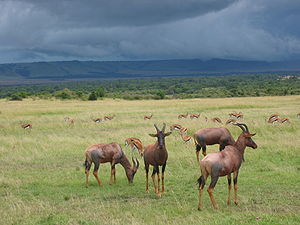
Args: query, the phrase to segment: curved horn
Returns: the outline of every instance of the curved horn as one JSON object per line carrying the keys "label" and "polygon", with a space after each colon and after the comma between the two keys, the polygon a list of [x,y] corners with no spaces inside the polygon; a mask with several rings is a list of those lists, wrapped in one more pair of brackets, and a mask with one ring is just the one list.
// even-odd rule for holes
{"label": "curved horn", "polygon": [[162,132],[164,133],[166,126],[166,124],[164,122],[163,125]]}
{"label": "curved horn", "polygon": [[238,123],[234,123],[232,124],[238,126],[243,130],[241,131],[246,132],[245,128],[243,128],[245,127],[241,125],[243,124]]}
{"label": "curved horn", "polygon": [[135,163],[133,156],[132,159],[134,169],[136,166],[136,161]]}
{"label": "curved horn", "polygon": [[246,131],[246,132],[250,133],[246,124],[242,123],[239,124],[244,127]]}
{"label": "curved horn", "polygon": [[137,158],[136,160],[136,169],[140,168],[139,167],[139,162]]}
{"label": "curved horn", "polygon": [[155,123],[154,126],[156,129],[158,133],[160,131]]}

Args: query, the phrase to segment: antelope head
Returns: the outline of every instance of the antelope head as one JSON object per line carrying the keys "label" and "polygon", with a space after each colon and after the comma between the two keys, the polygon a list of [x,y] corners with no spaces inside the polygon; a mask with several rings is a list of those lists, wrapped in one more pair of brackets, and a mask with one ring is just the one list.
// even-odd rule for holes
{"label": "antelope head", "polygon": [[240,123],[232,123],[235,125],[241,128],[243,132],[240,136],[241,138],[242,136],[245,140],[245,144],[247,147],[251,147],[251,148],[255,149],[257,148],[257,144],[253,141],[251,137],[255,136],[256,134],[257,133],[252,134],[250,133],[246,124]]}
{"label": "antelope head", "polygon": [[165,146],[165,137],[170,135],[173,132],[169,132],[165,133],[166,124],[164,122],[162,130],[159,130],[159,129],[155,123],[154,126],[156,129],[157,133],[155,134],[148,134],[152,137],[157,137],[158,141],[159,147],[162,148]]}

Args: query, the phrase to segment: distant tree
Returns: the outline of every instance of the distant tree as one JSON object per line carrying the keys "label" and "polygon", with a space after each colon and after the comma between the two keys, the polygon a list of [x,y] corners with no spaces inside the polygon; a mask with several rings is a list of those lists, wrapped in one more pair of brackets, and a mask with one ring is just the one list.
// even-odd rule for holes
{"label": "distant tree", "polygon": [[164,91],[160,90],[155,94],[160,98],[158,99],[164,99],[165,98],[165,94]]}
{"label": "distant tree", "polygon": [[63,99],[69,99],[73,98],[74,95],[73,91],[70,90],[66,88],[62,90],[60,90],[55,92],[54,95],[56,98]]}
{"label": "distant tree", "polygon": [[88,98],[88,100],[94,101],[92,100],[97,100],[97,95],[94,91],[92,92],[91,92]]}
{"label": "distant tree", "polygon": [[17,93],[13,94],[12,94],[9,99],[11,101],[22,101],[23,97],[22,99],[22,96],[21,96]]}
{"label": "distant tree", "polygon": [[104,88],[100,88],[96,90],[96,94],[98,98],[99,96],[101,98],[105,96],[105,89]]}

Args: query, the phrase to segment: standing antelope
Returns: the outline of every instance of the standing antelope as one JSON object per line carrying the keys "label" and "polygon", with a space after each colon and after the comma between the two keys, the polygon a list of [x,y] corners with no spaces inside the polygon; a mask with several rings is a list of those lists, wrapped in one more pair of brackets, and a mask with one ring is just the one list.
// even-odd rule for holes
{"label": "standing antelope", "polygon": [[290,119],[288,118],[281,118],[283,119],[279,119],[280,124],[281,123],[286,123],[284,122],[290,123]]}
{"label": "standing antelope", "polygon": [[88,185],[88,179],[89,173],[92,163],[94,163],[94,169],[93,174],[97,181],[99,186],[102,186],[101,182],[98,176],[98,170],[101,163],[111,162],[111,171],[110,184],[115,183],[116,179],[116,172],[115,165],[119,163],[124,167],[125,172],[128,179],[129,183],[133,183],[134,176],[139,166],[139,162],[136,158],[136,163],[132,157],[133,166],[132,166],[122,150],[119,144],[114,142],[112,143],[102,143],[93,145],[86,148],[85,153],[86,159],[84,164],[85,168],[86,180],[86,188]]}
{"label": "standing antelope", "polygon": [[267,122],[270,123],[274,124],[276,122],[280,122],[280,118],[278,117],[272,117],[271,119],[271,116]]}
{"label": "standing antelope", "polygon": [[222,124],[222,122],[220,118],[219,117],[216,117],[212,118],[213,123],[214,122],[217,122]]}
{"label": "standing antelope", "polygon": [[186,114],[182,114],[178,115],[178,119],[187,118],[188,114],[187,112]]}
{"label": "standing antelope", "polygon": [[125,146],[130,146],[132,151],[135,149],[137,149],[140,155],[143,156],[143,154],[144,148],[142,143],[140,139],[132,137],[131,138],[127,138],[125,141]]}
{"label": "standing antelope", "polygon": [[196,114],[192,114],[190,115],[190,119],[195,119],[193,118],[198,119],[200,115],[200,113]]}
{"label": "standing antelope", "polygon": [[213,194],[214,188],[220,176],[227,176],[228,182],[228,193],[227,204],[230,205],[231,179],[231,173],[233,173],[234,191],[234,201],[236,205],[238,204],[237,195],[237,182],[239,170],[243,160],[244,151],[246,147],[250,147],[256,150],[257,146],[256,143],[250,138],[256,134],[250,134],[247,125],[243,124],[236,123],[235,125],[239,126],[243,131],[238,138],[234,145],[230,145],[226,146],[224,150],[220,152],[211,153],[204,157],[200,162],[201,175],[198,180],[199,188],[199,195],[198,210],[202,210],[202,194],[205,183],[208,176],[211,176],[211,182],[207,191],[210,197],[212,204],[215,209],[218,209],[218,206],[214,198]]}
{"label": "standing antelope", "polygon": [[204,128],[195,132],[194,136],[194,140],[196,148],[196,155],[198,163],[199,161],[199,152],[202,147],[202,152],[203,156],[206,156],[206,145],[210,145],[219,144],[219,149],[220,151],[224,149],[226,145],[232,145],[236,142],[227,128]]}
{"label": "standing antelope", "polygon": [[[161,196],[160,189],[160,179],[159,166],[162,166],[162,194],[164,191],[164,173],[168,157],[168,154],[165,143],[165,137],[170,135],[172,133],[170,132],[165,133],[165,129],[166,125],[164,122],[163,127],[160,131],[156,125],[153,126],[156,128],[157,133],[155,134],[148,134],[152,137],[156,137],[157,141],[153,144],[148,145],[145,149],[144,154],[144,161],[146,173],[146,192],[148,192],[148,179],[149,165],[153,165],[152,179],[154,187],[154,191],[159,197]],[[156,187],[155,176],[157,174],[158,185]]]}
{"label": "standing antelope", "polygon": [[144,115],[144,120],[150,120],[153,116],[153,114],[149,115],[151,116]]}

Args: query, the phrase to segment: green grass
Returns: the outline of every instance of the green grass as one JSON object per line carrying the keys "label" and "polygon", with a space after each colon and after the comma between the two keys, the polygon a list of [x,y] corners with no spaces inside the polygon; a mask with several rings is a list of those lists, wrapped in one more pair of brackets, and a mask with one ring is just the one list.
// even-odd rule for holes
{"label": "green grass", "polygon": [[[206,99],[143,101],[105,100],[97,102],[28,100],[17,102],[0,101],[0,124],[5,127],[0,129],[0,224],[213,224],[300,224],[300,119],[295,118],[300,109],[300,96],[282,97],[235,98],[221,99]],[[196,181],[200,174],[195,154],[194,145],[190,143],[184,144],[176,132],[166,139],[169,156],[165,177],[166,193],[159,199],[153,192],[152,182],[150,182],[150,192],[146,194],[143,160],[124,146],[124,140],[131,136],[140,138],[146,146],[156,140],[147,134],[156,132],[153,123],[161,126],[164,121],[168,125],[179,123],[189,128],[188,132],[189,136],[202,127],[215,127],[220,126],[211,122],[204,123],[204,115],[210,118],[218,116],[225,122],[231,111],[242,111],[246,117],[242,120],[249,126],[250,131],[258,133],[254,138],[259,149],[246,149],[245,160],[240,170],[238,195],[239,205],[226,206],[227,190],[227,178],[220,178],[215,189],[215,197],[220,207],[219,211],[213,209],[208,194],[204,191],[203,208],[202,212],[197,210],[198,193]],[[122,166],[117,164],[117,183],[109,186],[110,164],[101,164],[99,172],[99,176],[104,186],[99,188],[91,174],[89,188],[85,188],[84,159],[84,149],[92,144],[113,141],[120,143],[128,157],[137,156],[141,164],[133,183],[129,185]],[[272,112],[291,119],[292,124],[267,124],[265,120]],[[90,117],[100,117],[113,114],[117,115],[114,120],[98,124],[93,123]],[[202,113],[199,119],[177,119],[177,115],[186,112],[194,113],[198,112]],[[20,121],[32,122],[33,131],[21,130]],[[240,129],[229,124],[228,128],[235,138],[241,133]],[[64,120],[65,115],[75,119],[75,126],[69,126]],[[150,121],[144,121],[143,116],[151,113],[155,114]],[[218,146],[208,146],[207,153],[217,151]]]}

